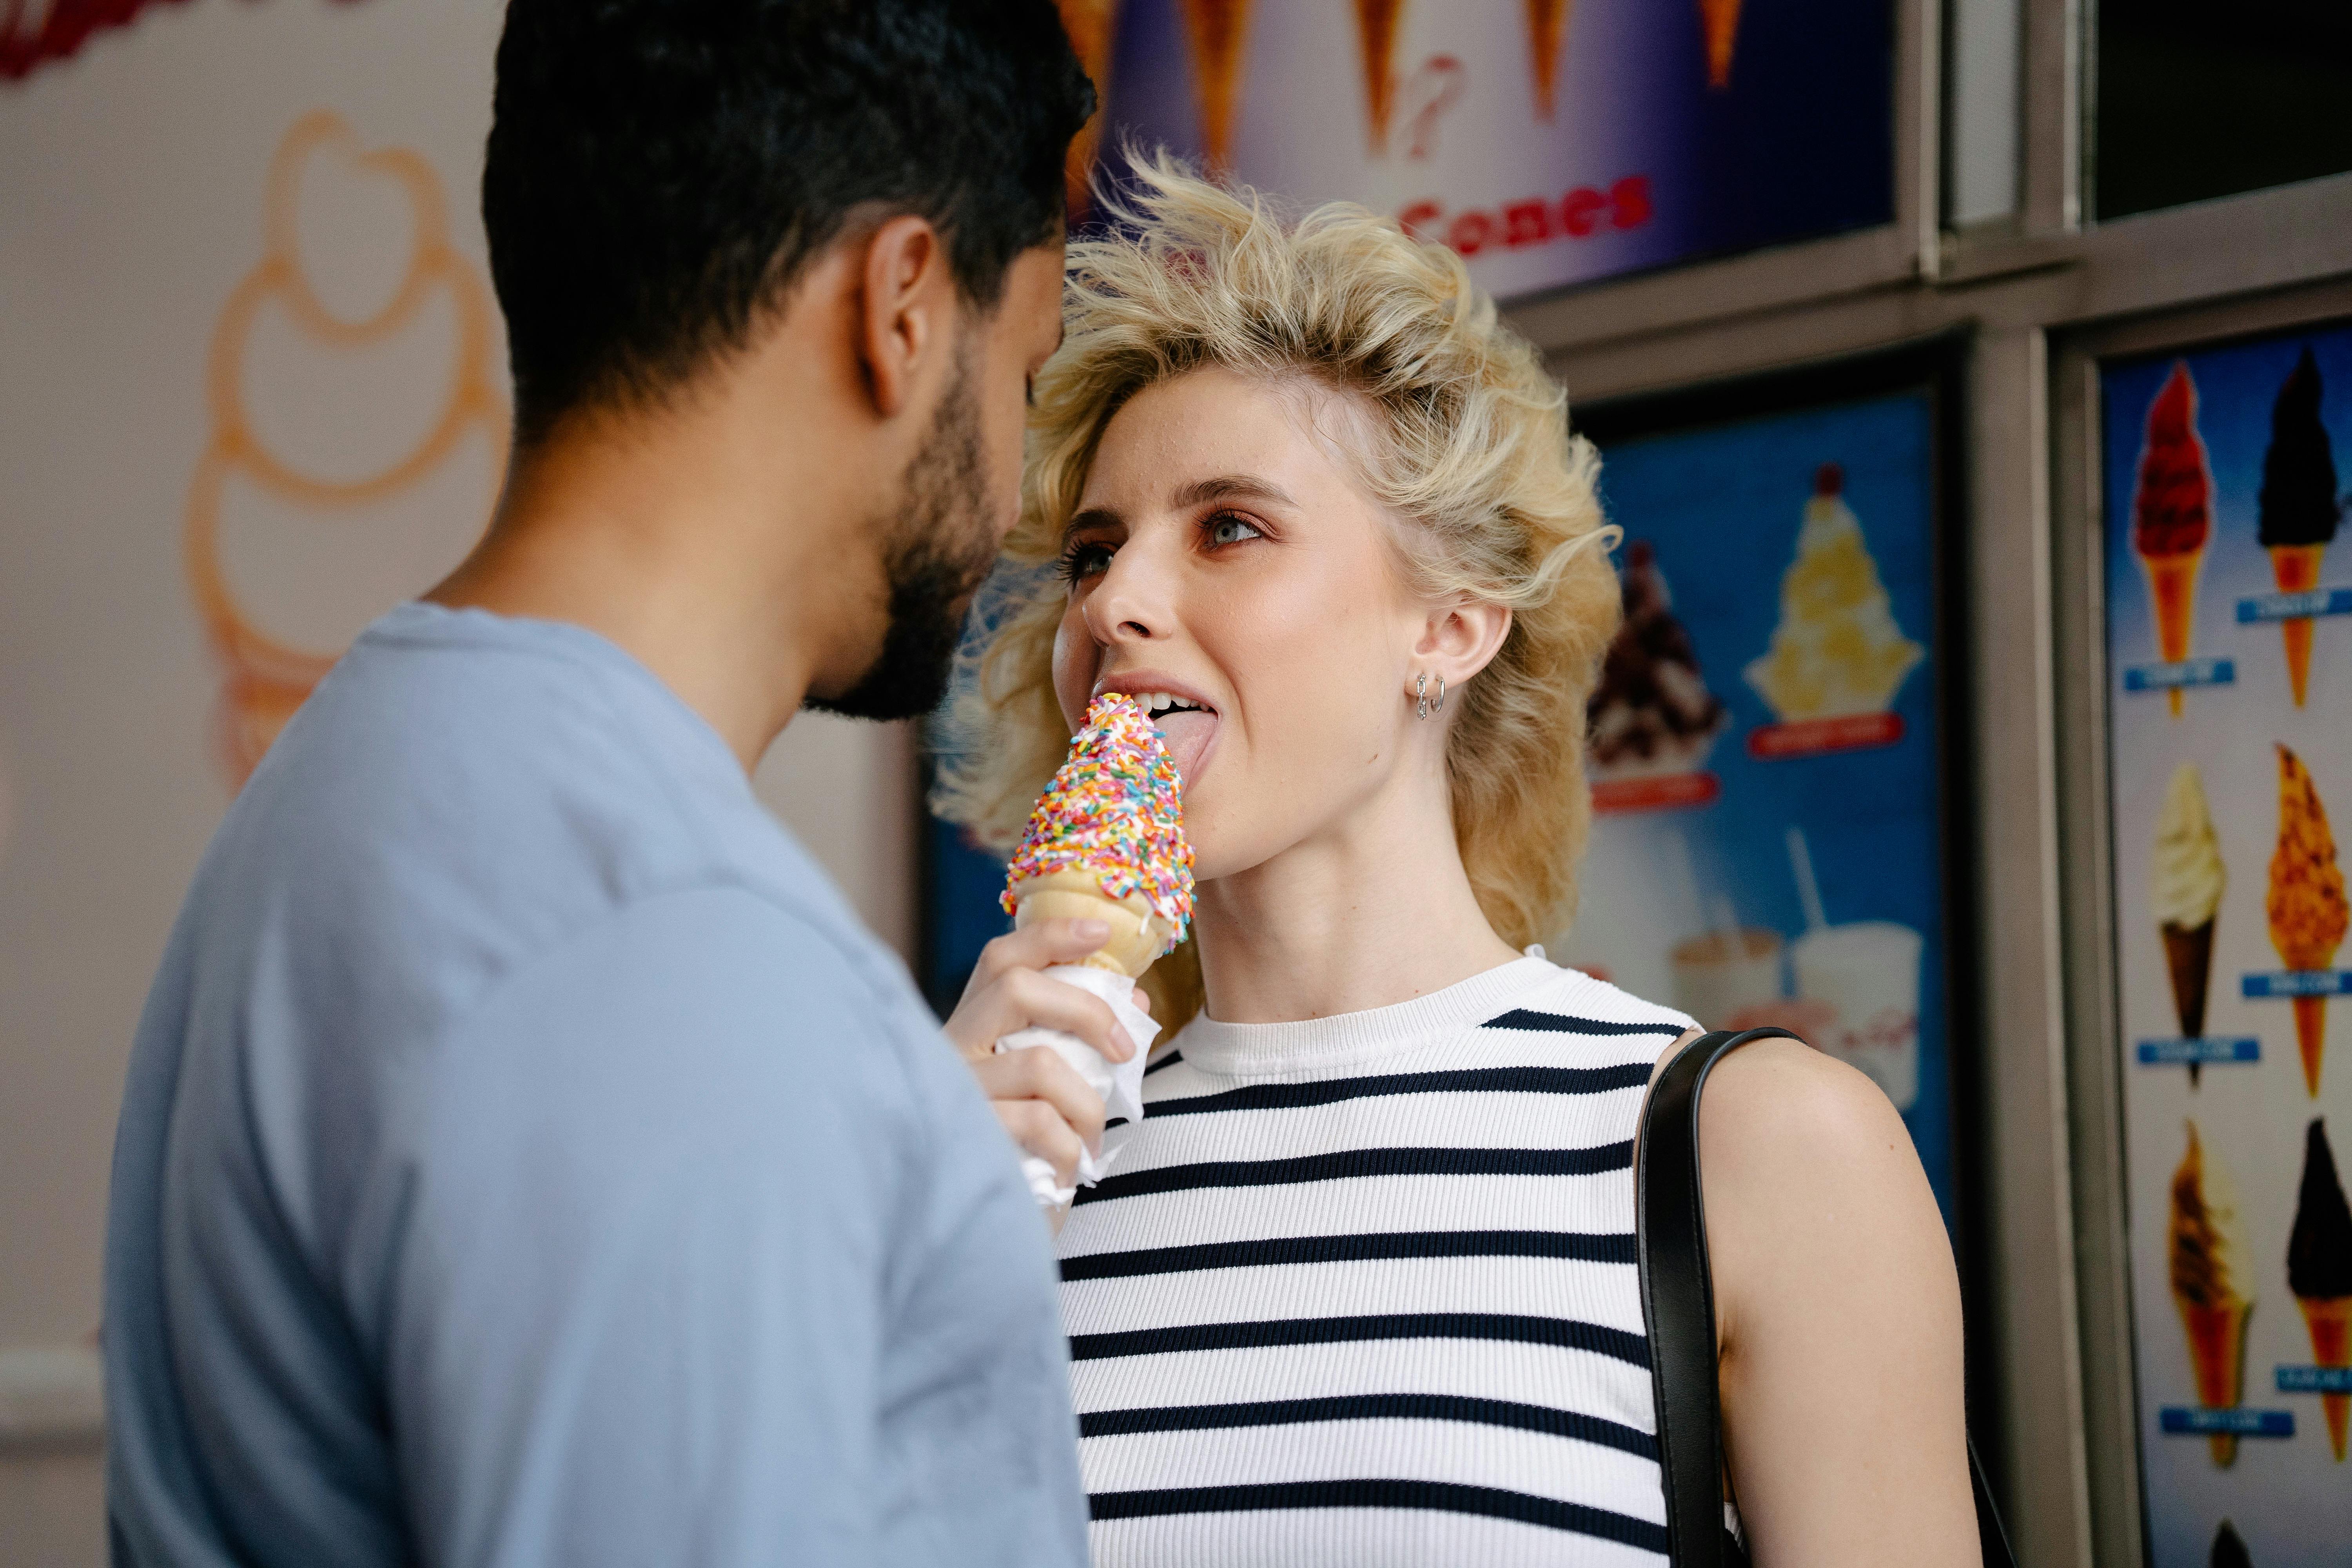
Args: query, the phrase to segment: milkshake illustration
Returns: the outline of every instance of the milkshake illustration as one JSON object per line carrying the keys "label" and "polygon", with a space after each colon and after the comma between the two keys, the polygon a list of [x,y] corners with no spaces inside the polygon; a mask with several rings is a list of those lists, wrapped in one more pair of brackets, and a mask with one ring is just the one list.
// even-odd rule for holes
{"label": "milkshake illustration", "polygon": [[[2308,1124],[2304,1166],[2287,1256],[2289,1286],[2305,1317],[2316,1366],[2337,1369],[2352,1366],[2352,1209],[2348,1207],[2321,1118]],[[2347,1409],[2352,1409],[2352,1394],[2323,1391],[2322,1403],[2335,1459],[2341,1464],[2346,1459]]]}
{"label": "milkshake illustration", "polygon": [[[2167,664],[2179,664],[2189,656],[2197,580],[2211,530],[2212,483],[2207,452],[2196,427],[2197,394],[2186,361],[2176,363],[2148,412],[2133,504],[2133,548],[2147,575],[2154,606],[2159,658]],[[2167,692],[2173,715],[2182,711],[2182,693],[2177,685]]]}
{"label": "milkshake illustration", "polygon": [[1805,507],[1796,559],[1782,576],[1780,618],[1766,655],[1746,666],[1745,678],[1783,721],[1886,711],[1909,672],[1925,658],[1925,649],[1901,632],[1858,520],[1843,498],[1843,472],[1834,462],[1818,469],[1813,495]]}
{"label": "milkshake illustration", "polygon": [[[497,320],[487,289],[471,264],[449,244],[439,180],[421,154],[400,147],[362,151],[352,128],[331,110],[316,110],[296,121],[273,157],[266,188],[263,257],[230,294],[215,330],[206,367],[211,437],[190,486],[184,557],[193,596],[224,675],[216,732],[220,761],[237,787],[340,653],[270,628],[262,614],[240,596],[224,546],[226,525],[261,506],[303,521],[314,540],[364,527],[375,508],[442,475],[470,437],[488,447],[491,476],[503,469],[509,415],[496,381]],[[331,366],[366,363],[361,357],[426,329],[425,312],[446,300],[455,317],[456,339],[440,401],[418,440],[388,464],[358,475],[319,469],[279,449],[269,425],[247,408],[248,360],[269,316],[291,325],[290,341]],[[335,313],[306,269],[299,224],[304,174],[314,159],[386,184],[407,204],[411,242],[404,273],[377,313],[358,321]]]}
{"label": "milkshake illustration", "polygon": [[1596,780],[1696,771],[1701,768],[1729,717],[1724,703],[1707,689],[1688,632],[1672,612],[1672,594],[1649,541],[1635,541],[1627,547],[1622,578],[1622,620],[1605,658],[1601,678],[1587,703],[1591,771]]}
{"label": "milkshake illustration", "polygon": [[1707,77],[1710,89],[1722,89],[1729,87],[1742,0],[1698,0],[1705,38]]}
{"label": "milkshake illustration", "polygon": [[1231,150],[1251,0],[1180,0],[1193,74],[1204,153],[1211,171],[1222,173],[1231,169]]}
{"label": "milkshake illustration", "polygon": [[1404,0],[1354,0],[1371,147],[1375,154],[1385,153],[1397,86],[1393,58]]}
{"label": "milkshake illustration", "polygon": [[[2168,1235],[2170,1287],[2184,1325],[2200,1406],[2210,1409],[2232,1409],[2241,1403],[2245,1325],[2254,1300],[2242,1293],[2247,1252],[2233,1185],[2219,1160],[2206,1153],[2193,1121],[2187,1123],[2188,1150],[2173,1178]],[[2212,1433],[2208,1436],[2214,1464],[2225,1468],[2234,1461],[2238,1439],[2233,1433]]]}
{"label": "milkshake illustration", "polygon": [[[2307,345],[2274,400],[2272,439],[2265,454],[2259,501],[2258,540],[2271,556],[2276,585],[2281,593],[2306,593],[2318,586],[2322,557],[2336,534],[2342,511],[2329,437],[2321,417],[2322,382],[2314,353]],[[2281,627],[2293,700],[2298,709],[2305,704],[2313,635],[2313,619],[2300,616],[2282,621]]]}
{"label": "milkshake illustration", "polygon": [[[2326,970],[2351,923],[2344,879],[2326,810],[2307,769],[2293,751],[2279,744],[2280,790],[2278,841],[2270,866],[2266,910],[2272,943],[2288,970]],[[2326,998],[2323,995],[2295,994],[2291,1001],[2307,1089],[2317,1098],[2324,1049]]]}
{"label": "milkshake illustration", "polygon": [[[2185,762],[2175,770],[2158,816],[2150,877],[2150,901],[2164,947],[2178,1022],[2183,1037],[2193,1039],[2203,1035],[2216,916],[2226,885],[2226,873],[2219,851],[2219,842],[2198,769]],[[2188,1068],[2192,1087],[2199,1082],[2200,1064],[2192,1060]]]}
{"label": "milkshake illustration", "polygon": [[1534,69],[1536,105],[1538,119],[1549,123],[1555,116],[1558,73],[1562,45],[1572,11],[1572,0],[1524,0],[1531,60]]}
{"label": "milkshake illustration", "polygon": [[1071,142],[1066,159],[1066,200],[1069,221],[1075,224],[1091,205],[1090,177],[1105,117],[1119,0],[1055,0],[1075,54],[1097,91],[1097,109]]}

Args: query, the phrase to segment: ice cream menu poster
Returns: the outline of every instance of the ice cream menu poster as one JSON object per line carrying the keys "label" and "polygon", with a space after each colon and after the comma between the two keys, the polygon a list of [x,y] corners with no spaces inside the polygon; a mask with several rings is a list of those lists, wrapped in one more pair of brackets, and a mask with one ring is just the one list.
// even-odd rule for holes
{"label": "ice cream menu poster", "polygon": [[1779,1024],[1870,1075],[1903,1113],[1948,1221],[1955,1202],[1946,909],[1936,655],[1937,420],[1934,390],[1926,386],[1622,440],[1601,439],[1603,503],[1624,534],[1619,555],[1625,618],[1589,709],[1595,818],[1576,924],[1549,945],[1554,955],[1723,1029]]}
{"label": "ice cream menu poster", "polygon": [[2336,834],[2352,828],[2352,542],[2338,542],[2352,450],[2352,329],[2340,327],[2104,364],[2101,382],[2113,876],[2140,1443],[2151,1557],[2158,1565],[2341,1563],[2352,1551],[2352,1467],[2346,1460],[2352,1395],[2352,1226],[2338,1156],[2352,1135],[2352,956]]}

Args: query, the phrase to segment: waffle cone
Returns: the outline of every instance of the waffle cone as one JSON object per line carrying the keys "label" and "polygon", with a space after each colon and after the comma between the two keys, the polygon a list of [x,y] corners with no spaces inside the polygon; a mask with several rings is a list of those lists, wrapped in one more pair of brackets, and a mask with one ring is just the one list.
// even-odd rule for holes
{"label": "waffle cone", "polygon": [[1213,171],[1222,173],[1230,170],[1231,138],[1239,92],[1242,55],[1249,16],[1250,0],[1181,0],[1181,7],[1194,71],[1196,98],[1206,160]]}
{"label": "waffle cone", "polygon": [[2291,999],[2299,1050],[2308,1093],[2316,1099],[2321,1075],[2325,1031],[2326,996],[2298,995]]}
{"label": "waffle cone", "polygon": [[[2252,1302],[2234,1298],[2219,1306],[2196,1306],[2175,1296],[2186,1329],[2200,1405],[2211,1409],[2231,1409],[2241,1403],[2244,1331]],[[2238,1443],[2235,1434],[2219,1433],[2208,1435],[2214,1464],[2226,1468],[2233,1462]]]}
{"label": "waffle cone", "polygon": [[[2185,662],[2189,649],[2196,585],[2203,552],[2201,549],[2172,555],[2141,557],[2149,580],[2154,605],[2159,656],[2167,665]],[[2168,692],[2171,712],[2177,717],[2182,710],[2182,693],[2177,686]]]}
{"label": "waffle cone", "polygon": [[[2352,1366],[2352,1298],[2297,1298],[2312,1342],[2315,1365],[2331,1368]],[[2341,1464],[2347,1457],[2347,1413],[2352,1413],[2352,1394],[2323,1393],[2322,1401],[2335,1460]]]}
{"label": "waffle cone", "polygon": [[1102,947],[1081,962],[1086,966],[1138,977],[1166,950],[1172,931],[1139,893],[1118,900],[1106,896],[1094,878],[1076,870],[1061,870],[1019,883],[1010,890],[1016,905],[1015,927],[1047,919],[1101,920],[1111,927],[1111,935]]}
{"label": "waffle cone", "polygon": [[1097,110],[1072,139],[1066,158],[1066,196],[1068,217],[1073,224],[1088,210],[1091,201],[1090,180],[1103,121],[1102,105],[1109,91],[1108,79],[1118,0],[1055,0],[1073,49],[1097,90]]}
{"label": "waffle cone", "polygon": [[1571,0],[1525,0],[1528,37],[1534,69],[1538,118],[1547,122],[1553,121],[1556,110],[1558,73],[1560,51],[1571,9]]}
{"label": "waffle cone", "polygon": [[1731,79],[1737,34],[1742,0],[1699,0],[1705,40],[1708,82],[1712,89],[1727,89]]}
{"label": "waffle cone", "polygon": [[[2324,544],[2269,546],[2277,587],[2281,593],[2305,593],[2317,586]],[[2281,622],[2285,658],[2294,703],[2299,708],[2305,705],[2314,623],[2307,617],[2296,617]]]}

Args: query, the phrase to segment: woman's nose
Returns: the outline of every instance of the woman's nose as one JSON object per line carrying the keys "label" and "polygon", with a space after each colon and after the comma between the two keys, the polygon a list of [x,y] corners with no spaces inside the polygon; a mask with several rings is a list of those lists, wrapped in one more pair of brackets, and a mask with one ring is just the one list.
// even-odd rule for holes
{"label": "woman's nose", "polygon": [[1099,583],[1085,602],[1085,616],[1091,633],[1098,644],[1149,640],[1167,635],[1171,623],[1162,580],[1164,574],[1150,558],[1150,552],[1131,544],[1114,554]]}

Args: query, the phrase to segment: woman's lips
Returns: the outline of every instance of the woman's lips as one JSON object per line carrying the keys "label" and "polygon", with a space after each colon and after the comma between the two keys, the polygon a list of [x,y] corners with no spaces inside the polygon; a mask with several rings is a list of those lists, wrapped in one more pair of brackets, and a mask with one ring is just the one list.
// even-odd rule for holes
{"label": "woman's lips", "polygon": [[1182,784],[1188,789],[1195,780],[1199,767],[1217,730],[1218,716],[1206,710],[1168,710],[1153,719]]}

